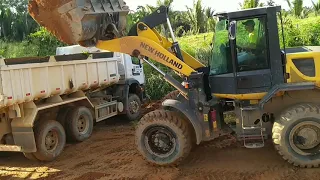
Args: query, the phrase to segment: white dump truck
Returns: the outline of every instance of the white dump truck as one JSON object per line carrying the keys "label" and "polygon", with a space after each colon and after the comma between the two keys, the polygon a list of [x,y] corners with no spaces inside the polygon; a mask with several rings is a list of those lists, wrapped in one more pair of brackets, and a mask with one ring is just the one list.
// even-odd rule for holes
{"label": "white dump truck", "polygon": [[104,52],[94,48],[84,48],[80,46],[70,46],[66,47],[57,48],[57,56],[28,58],[0,59],[0,151],[22,152],[27,159],[42,161],[51,161],[61,154],[65,146],[66,142],[81,142],[87,139],[91,136],[95,122],[98,122],[120,114],[126,115],[129,120],[133,120],[139,118],[141,111],[141,104],[145,98],[144,83],[145,82],[143,68],[139,61],[135,62],[130,56],[124,54],[109,52]]}

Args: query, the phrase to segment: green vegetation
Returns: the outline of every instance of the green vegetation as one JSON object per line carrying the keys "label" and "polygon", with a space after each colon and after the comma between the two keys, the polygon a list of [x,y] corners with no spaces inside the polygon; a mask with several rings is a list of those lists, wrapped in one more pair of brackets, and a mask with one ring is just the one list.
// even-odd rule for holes
{"label": "green vegetation", "polygon": [[[158,0],[156,7],[150,6],[140,7],[134,12],[129,14],[128,19],[128,30],[143,17],[154,11],[158,6],[163,5],[169,6],[170,12],[169,16],[175,33],[179,38],[177,38],[183,50],[200,60],[203,64],[208,65],[208,61],[212,55],[211,44],[216,32],[219,39],[214,40],[214,43],[221,45],[228,41],[227,31],[219,31],[215,32],[216,21],[213,17],[215,10],[208,7],[203,6],[201,0],[194,1],[194,7],[187,7],[187,11],[173,11],[171,5],[174,0]],[[54,55],[57,47],[66,45],[60,42],[43,28],[39,27],[27,13],[27,0],[0,0],[0,56],[7,58]],[[312,7],[303,7],[303,0],[286,0],[291,8],[287,11],[282,10],[283,18],[285,42],[286,47],[290,47],[306,45],[320,45],[320,13],[320,0],[315,0]],[[151,99],[160,99],[166,94],[175,89],[163,80],[160,75],[145,63],[145,71],[147,78],[147,93]],[[265,5],[258,0],[244,0],[241,4],[242,9],[258,7],[256,6],[274,5],[274,0],[269,0]],[[172,74],[175,78],[179,78],[172,70],[160,64],[155,62],[156,65],[166,72]],[[220,52],[219,45],[213,51]],[[223,24],[216,28],[223,29]],[[164,34],[163,30],[159,28],[159,32]],[[279,29],[280,36],[282,32],[280,28]],[[216,58],[221,57],[218,53]],[[281,41],[282,48],[284,43]],[[279,27],[281,22],[279,18]]]}

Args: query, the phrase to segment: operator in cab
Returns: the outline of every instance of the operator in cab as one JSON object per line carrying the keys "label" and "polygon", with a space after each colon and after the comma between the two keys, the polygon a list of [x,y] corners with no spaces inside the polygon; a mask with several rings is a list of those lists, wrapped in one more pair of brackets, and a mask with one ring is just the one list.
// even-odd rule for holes
{"label": "operator in cab", "polygon": [[240,47],[238,48],[245,50],[239,53],[238,54],[238,64],[242,64],[246,62],[246,61],[249,62],[255,59],[255,54],[254,56],[253,52],[256,48],[257,41],[258,37],[257,33],[253,30],[255,30],[255,22],[252,20],[248,20],[242,23],[242,25],[244,25],[246,30],[248,33],[248,45],[247,43],[245,47]]}

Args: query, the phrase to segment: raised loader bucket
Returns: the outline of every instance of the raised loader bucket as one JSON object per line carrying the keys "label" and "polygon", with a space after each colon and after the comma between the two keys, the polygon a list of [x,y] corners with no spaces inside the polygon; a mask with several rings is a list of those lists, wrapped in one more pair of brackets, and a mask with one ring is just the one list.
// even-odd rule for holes
{"label": "raised loader bucket", "polygon": [[129,12],[129,8],[123,0],[30,0],[28,8],[30,15],[42,26],[43,26],[60,40],[70,45],[76,44],[80,44],[84,46],[94,46],[97,41],[103,39],[112,39],[123,35],[123,32],[126,28],[126,17]]}

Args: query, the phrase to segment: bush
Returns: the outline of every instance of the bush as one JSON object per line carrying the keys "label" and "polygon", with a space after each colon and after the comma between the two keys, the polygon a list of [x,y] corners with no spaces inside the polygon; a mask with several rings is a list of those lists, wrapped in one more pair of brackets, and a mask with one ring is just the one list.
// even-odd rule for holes
{"label": "bush", "polygon": [[[285,42],[286,47],[292,47],[308,45],[309,46],[316,46],[320,45],[320,17],[318,16],[316,17],[312,17],[303,19],[299,19],[292,17],[288,17],[285,19],[284,26],[284,32]],[[280,37],[282,37],[281,26],[279,26]],[[283,47],[283,43],[281,39],[281,47]]]}
{"label": "bush", "polygon": [[147,74],[146,81],[146,92],[150,99],[154,100],[158,100],[162,98],[167,94],[172,91],[176,89],[164,80],[163,77],[159,74]]}
{"label": "bush", "polygon": [[11,42],[0,40],[0,56],[7,58],[29,57],[40,56],[46,56],[55,55],[56,53],[56,48],[61,46],[65,46],[65,44],[59,41],[52,35],[43,28],[40,29],[40,30],[28,36],[27,39],[21,42]]}
{"label": "bush", "polygon": [[46,56],[55,55],[56,53],[56,48],[58,47],[65,46],[67,45],[61,42],[54,36],[46,30],[44,28],[40,28],[40,30],[34,33],[30,34],[28,38],[28,42],[37,46],[36,53],[39,56]]}
{"label": "bush", "polygon": [[1,41],[0,39],[0,56],[4,57],[5,58],[11,58],[24,57],[28,57],[37,56],[36,49],[39,48],[35,45],[31,43],[25,42],[27,41],[19,42],[9,42]]}

